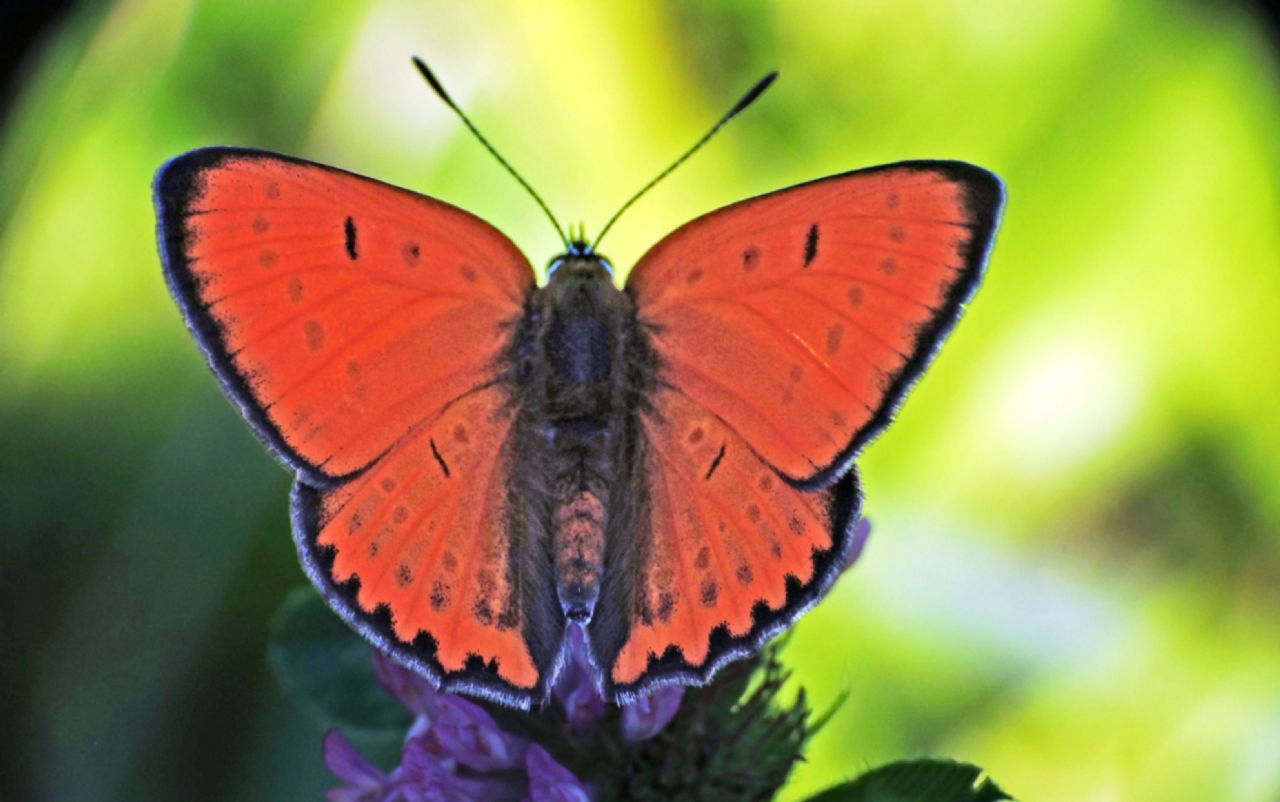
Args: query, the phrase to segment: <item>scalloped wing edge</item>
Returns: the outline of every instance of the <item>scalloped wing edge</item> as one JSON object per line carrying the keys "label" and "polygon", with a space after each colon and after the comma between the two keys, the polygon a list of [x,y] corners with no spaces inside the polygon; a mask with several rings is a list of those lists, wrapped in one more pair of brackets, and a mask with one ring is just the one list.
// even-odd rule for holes
{"label": "scalloped wing edge", "polygon": [[851,467],[834,487],[832,499],[833,545],[827,551],[813,551],[814,576],[806,586],[788,575],[786,600],[780,610],[768,610],[761,601],[752,611],[753,625],[751,631],[740,637],[729,635],[726,625],[717,626],[710,635],[710,649],[706,662],[700,667],[687,663],[677,647],[672,646],[656,660],[652,656],[642,678],[633,684],[617,685],[608,680],[608,671],[603,671],[606,697],[619,704],[630,704],[662,688],[670,686],[701,687],[710,683],[725,666],[758,653],[769,641],[789,628],[804,614],[824,598],[836,580],[844,571],[855,540],[854,531],[862,507],[863,495],[856,468]]}
{"label": "scalloped wing edge", "polygon": [[539,678],[538,685],[532,690],[520,688],[505,681],[496,672],[481,663],[458,672],[447,672],[434,658],[435,640],[429,633],[420,633],[410,645],[395,636],[392,629],[389,609],[383,604],[371,613],[363,610],[356,601],[359,588],[358,577],[339,583],[332,578],[331,567],[334,556],[332,550],[317,545],[321,488],[314,487],[300,475],[295,482],[291,494],[291,515],[293,536],[304,572],[332,610],[351,628],[376,648],[428,680],[439,690],[446,693],[464,693],[506,706],[528,711],[549,697],[550,689],[564,662],[564,644],[551,667]]}

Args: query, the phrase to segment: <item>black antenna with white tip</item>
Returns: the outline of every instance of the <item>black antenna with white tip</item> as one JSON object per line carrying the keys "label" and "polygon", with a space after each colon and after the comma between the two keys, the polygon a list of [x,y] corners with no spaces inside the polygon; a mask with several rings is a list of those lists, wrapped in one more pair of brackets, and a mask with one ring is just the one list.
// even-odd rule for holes
{"label": "black antenna with white tip", "polygon": [[411,60],[432,89],[447,106],[452,109],[476,138],[530,195],[544,212],[553,225],[565,248],[568,249],[570,243],[559,223],[547,205],[531,186],[498,152],[482,134],[460,108],[453,101],[437,78],[423,60],[415,56]]}
{"label": "black antenna with white tip", "polygon": [[589,250],[594,251],[599,243],[621,215],[639,199],[702,147],[732,119],[751,105],[773,82],[778,76],[778,71],[772,71],[759,80],[726,114],[721,117],[709,131],[690,148],[670,165],[624,203],[605,225],[590,246]]}

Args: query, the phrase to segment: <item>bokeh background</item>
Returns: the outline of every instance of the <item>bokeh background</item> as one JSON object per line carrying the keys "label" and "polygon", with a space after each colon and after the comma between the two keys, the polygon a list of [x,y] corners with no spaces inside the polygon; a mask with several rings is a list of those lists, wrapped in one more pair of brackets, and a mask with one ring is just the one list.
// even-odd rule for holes
{"label": "bokeh background", "polygon": [[862,458],[873,536],[862,561],[799,626],[786,655],[818,707],[849,696],[787,788],[790,800],[894,757],[942,754],[978,763],[1021,798],[1055,802],[1280,800],[1280,86],[1273,29],[1252,5],[1168,0],[1018,0],[749,3],[520,3],[121,0],[25,6],[12,21],[0,143],[0,797],[38,800],[317,799],[330,781],[318,754],[323,727],[281,693],[263,659],[269,617],[286,593],[304,582],[287,529],[288,480],[222,397],[164,288],[155,251],[149,180],[162,161],[197,145],[245,144],[327,162],[437,195],[494,221],[541,267],[557,242],[536,208],[421,83],[408,56],[424,55],[475,119],[565,219],[596,227],[768,68],[783,74],[768,96],[624,218],[603,249],[621,266],[688,217],[748,195],[859,166],[921,156],[967,159],[998,172],[1010,196],[985,287],[897,422]]}

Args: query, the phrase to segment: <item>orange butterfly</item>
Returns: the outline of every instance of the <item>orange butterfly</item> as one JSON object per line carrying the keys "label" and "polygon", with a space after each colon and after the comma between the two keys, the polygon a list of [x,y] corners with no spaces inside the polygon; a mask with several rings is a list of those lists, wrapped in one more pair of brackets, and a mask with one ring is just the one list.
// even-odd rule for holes
{"label": "orange butterfly", "polygon": [[[663,239],[639,261],[622,291],[614,287],[611,264],[584,237],[567,238],[542,287],[518,247],[484,221],[444,202],[333,168],[261,151],[208,147],[166,163],[155,179],[160,251],[171,290],[216,375],[253,429],[297,476],[292,497],[293,528],[302,565],[333,608],[368,640],[442,686],[525,708],[544,700],[562,661],[568,626],[585,627],[606,697],[625,702],[664,684],[705,684],[724,663],[753,652],[823,596],[845,562],[861,500],[853,457],[885,426],[956,320],[979,281],[1002,206],[1003,187],[992,173],[959,161],[904,162],[845,173],[743,201],[698,218]],[[721,119],[699,146],[766,88],[770,74]],[[438,94],[492,150],[421,62],[416,63]]]}

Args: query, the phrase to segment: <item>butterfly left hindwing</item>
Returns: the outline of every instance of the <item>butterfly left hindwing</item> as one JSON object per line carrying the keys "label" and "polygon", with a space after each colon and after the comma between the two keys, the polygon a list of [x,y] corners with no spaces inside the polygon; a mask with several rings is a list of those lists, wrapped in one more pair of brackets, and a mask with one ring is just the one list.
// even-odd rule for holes
{"label": "butterfly left hindwing", "polygon": [[530,643],[529,634],[539,630],[526,619],[539,608],[528,606],[527,587],[546,579],[547,565],[525,557],[539,552],[539,543],[527,541],[519,516],[522,500],[512,494],[516,473],[510,400],[499,385],[488,385],[461,397],[434,417],[417,425],[387,454],[359,476],[330,489],[315,489],[299,479],[293,497],[295,535],[310,578],[332,599],[340,600],[339,611],[369,638],[421,672],[436,677],[443,686],[526,703],[542,696],[541,679],[559,647],[559,642]]}

